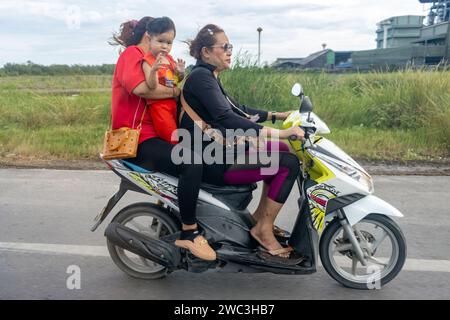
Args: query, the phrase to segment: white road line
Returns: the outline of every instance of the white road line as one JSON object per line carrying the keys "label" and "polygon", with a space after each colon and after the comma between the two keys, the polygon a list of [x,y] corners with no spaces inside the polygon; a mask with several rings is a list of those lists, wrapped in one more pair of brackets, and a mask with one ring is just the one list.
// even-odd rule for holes
{"label": "white road line", "polygon": [[53,244],[33,243],[14,243],[0,242],[0,251],[7,251],[28,252],[31,253],[54,254],[77,255],[87,256],[104,257],[109,257],[109,254],[107,248],[102,246],[74,245]]}
{"label": "white road line", "polygon": [[[415,259],[406,259],[405,265],[401,270],[407,271],[430,272],[450,272],[450,260],[437,260]],[[336,260],[339,265],[349,266],[351,265],[348,259],[342,256],[336,258]],[[380,261],[387,261],[387,259],[379,258]],[[357,266],[360,267],[360,265]]]}
{"label": "white road line", "polygon": [[[99,257],[110,257],[106,247],[102,246],[74,245],[54,244],[32,243],[16,243],[0,242],[0,251],[6,251],[28,253],[34,253],[58,255],[75,255]],[[407,271],[432,272],[446,272],[450,273],[450,260],[437,260],[415,259],[407,259],[407,260],[402,270]]]}

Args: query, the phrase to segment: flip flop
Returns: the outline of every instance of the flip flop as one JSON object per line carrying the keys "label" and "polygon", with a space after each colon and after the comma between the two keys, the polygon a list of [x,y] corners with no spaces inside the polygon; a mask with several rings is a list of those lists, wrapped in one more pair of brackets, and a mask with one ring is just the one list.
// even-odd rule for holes
{"label": "flip flop", "polygon": [[273,230],[275,237],[276,237],[283,240],[283,241],[287,240],[291,237],[291,233],[275,225]]}
{"label": "flip flop", "polygon": [[[300,263],[304,260],[304,256],[299,256],[295,258],[292,257],[292,253],[294,253],[294,249],[291,247],[286,247],[276,250],[269,251],[262,247],[258,247],[259,251],[257,253],[258,257],[266,261],[289,266],[294,266],[299,264]],[[285,253],[291,253],[289,257],[288,258],[280,257],[279,255]]]}
{"label": "flip flop", "polygon": [[287,253],[293,253],[294,249],[289,246],[274,250],[269,250],[264,247],[261,243],[261,241],[250,232],[251,237],[259,244],[257,255],[264,260],[277,263],[291,266],[296,265],[303,261],[305,257],[301,256],[296,258],[292,258],[290,254],[289,257],[282,257],[279,255]]}

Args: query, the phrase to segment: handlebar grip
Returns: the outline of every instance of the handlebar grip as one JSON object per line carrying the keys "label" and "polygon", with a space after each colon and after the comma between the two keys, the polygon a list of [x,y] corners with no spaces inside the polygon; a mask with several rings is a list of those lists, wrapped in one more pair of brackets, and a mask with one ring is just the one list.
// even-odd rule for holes
{"label": "handlebar grip", "polygon": [[314,134],[316,130],[312,128],[308,127],[299,127],[304,131],[305,135],[305,139],[309,139],[310,136]]}
{"label": "handlebar grip", "polygon": [[[304,132],[304,138],[305,140],[309,139],[310,135],[315,133],[315,130],[311,128],[305,127],[300,127]],[[302,140],[297,137],[297,135],[291,135],[289,138],[289,140],[294,141]]]}

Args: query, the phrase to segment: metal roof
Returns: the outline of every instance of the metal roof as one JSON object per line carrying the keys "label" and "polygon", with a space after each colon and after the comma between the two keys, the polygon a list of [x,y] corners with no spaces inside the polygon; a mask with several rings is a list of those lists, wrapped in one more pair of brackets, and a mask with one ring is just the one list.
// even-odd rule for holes
{"label": "metal roof", "polygon": [[333,51],[330,49],[327,49],[320,51],[312,54],[305,58],[279,58],[275,61],[274,65],[279,65],[287,63],[290,63],[300,65],[306,65],[312,61],[323,55],[329,53],[327,52]]}

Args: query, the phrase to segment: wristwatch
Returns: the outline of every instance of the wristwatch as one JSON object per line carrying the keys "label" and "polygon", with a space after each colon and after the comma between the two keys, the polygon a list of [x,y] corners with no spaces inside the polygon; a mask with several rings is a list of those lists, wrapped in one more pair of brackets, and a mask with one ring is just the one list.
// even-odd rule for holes
{"label": "wristwatch", "polygon": [[273,124],[275,124],[275,123],[277,119],[276,118],[276,112],[272,112],[272,118],[271,119]]}

